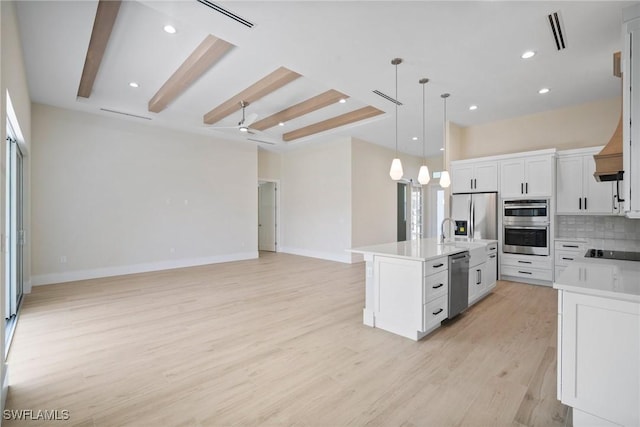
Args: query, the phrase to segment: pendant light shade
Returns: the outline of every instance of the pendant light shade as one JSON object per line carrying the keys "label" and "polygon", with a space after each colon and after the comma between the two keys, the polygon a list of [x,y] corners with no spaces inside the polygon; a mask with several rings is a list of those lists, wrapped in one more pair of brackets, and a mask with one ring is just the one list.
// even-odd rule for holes
{"label": "pendant light shade", "polygon": [[401,179],[403,175],[403,170],[401,162],[398,156],[398,104],[397,100],[398,96],[398,85],[397,66],[402,62],[402,58],[394,58],[390,63],[395,66],[395,133],[395,157],[392,162],[389,174],[392,180],[396,181]]}
{"label": "pendant light shade", "polygon": [[439,183],[441,187],[445,188],[449,187],[451,183],[450,176],[448,171],[445,170],[441,172],[441,175]]}
{"label": "pendant light shade", "polygon": [[424,78],[418,81],[422,85],[423,99],[423,106],[422,123],[423,137],[422,141],[423,147],[423,165],[419,168],[418,181],[421,185],[425,185],[429,183],[430,179],[430,172],[426,164],[426,152],[425,154],[426,146],[426,139],[425,122],[426,118],[425,113],[426,108],[425,105],[425,85],[430,79]]}
{"label": "pendant light shade", "polygon": [[[440,96],[442,97],[444,106],[443,109],[444,112],[443,117],[443,150],[446,145],[446,133],[447,128],[446,121],[446,100],[450,95],[449,93],[445,93]],[[439,181],[441,187],[446,188],[450,186],[451,182],[449,173],[445,168],[441,174],[440,183]],[[443,161],[444,163],[444,158]]]}
{"label": "pendant light shade", "polygon": [[392,180],[396,180],[396,181],[401,179],[403,175],[403,168],[401,162],[399,158],[394,158],[392,162],[389,174]]}

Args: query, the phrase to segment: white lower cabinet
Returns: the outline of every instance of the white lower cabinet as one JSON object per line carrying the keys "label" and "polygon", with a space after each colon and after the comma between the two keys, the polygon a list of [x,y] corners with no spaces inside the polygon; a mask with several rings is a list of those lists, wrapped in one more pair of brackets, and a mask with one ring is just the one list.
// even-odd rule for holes
{"label": "white lower cabinet", "polygon": [[640,425],[640,303],[561,290],[559,294],[558,339],[558,398],[565,404],[574,408],[574,426],[579,427],[587,425],[607,425],[636,426]]}
{"label": "white lower cabinet", "polygon": [[474,302],[479,298],[485,294],[487,288],[486,283],[486,262],[482,263],[469,268],[468,293],[468,301],[470,306]]}
{"label": "white lower cabinet", "polygon": [[448,317],[448,258],[444,257],[424,262],[393,257],[375,256],[373,262],[374,310],[373,308],[374,326],[414,340],[418,340],[439,326],[441,321]]}
{"label": "white lower cabinet", "polygon": [[520,281],[528,283],[550,285],[553,278],[553,270],[551,256],[519,255],[515,254],[503,253],[501,256],[501,275],[504,280],[511,280]]}
{"label": "white lower cabinet", "polygon": [[554,265],[554,279],[557,279],[568,265],[570,263],[576,260],[583,258],[586,251],[586,241],[572,240],[556,239],[554,243],[555,254]]}

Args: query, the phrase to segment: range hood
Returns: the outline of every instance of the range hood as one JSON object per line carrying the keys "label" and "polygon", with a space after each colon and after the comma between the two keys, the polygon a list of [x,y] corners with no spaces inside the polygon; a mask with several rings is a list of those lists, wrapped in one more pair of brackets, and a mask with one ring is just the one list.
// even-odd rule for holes
{"label": "range hood", "polygon": [[[606,145],[599,153],[594,156],[596,167],[594,174],[595,179],[599,182],[608,181],[622,181],[624,172],[623,169],[623,147],[622,110],[621,108],[620,118],[616,128],[612,136]],[[620,59],[620,52],[615,52],[614,57],[613,74],[617,77],[622,77]]]}

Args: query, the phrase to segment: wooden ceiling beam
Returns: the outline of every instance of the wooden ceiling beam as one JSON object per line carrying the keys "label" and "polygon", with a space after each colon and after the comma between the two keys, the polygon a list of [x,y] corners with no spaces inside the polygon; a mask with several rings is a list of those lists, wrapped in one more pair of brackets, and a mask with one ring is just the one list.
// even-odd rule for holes
{"label": "wooden ceiling beam", "polygon": [[148,104],[148,110],[157,114],[164,109],[190,86],[195,81],[202,76],[205,72],[225,55],[234,45],[224,40],[218,38],[212,35],[208,35],[180,66],[151,99]]}
{"label": "wooden ceiling beam", "polygon": [[252,124],[251,128],[263,131],[277,125],[281,122],[286,122],[320,109],[337,102],[341,99],[347,99],[348,96],[338,91],[332,89],[316,96],[306,100]]}
{"label": "wooden ceiling beam", "polygon": [[240,103],[243,101],[250,104],[282,87],[300,77],[301,75],[284,67],[281,67],[215,108],[204,115],[203,120],[205,124],[213,124],[241,109]]}
{"label": "wooden ceiling beam", "polygon": [[354,111],[337,116],[287,133],[283,134],[283,140],[288,142],[297,139],[325,131],[366,119],[385,113],[383,111],[371,106],[367,106]]}
{"label": "wooden ceiling beam", "polygon": [[83,70],[77,94],[78,97],[89,98],[106,48],[121,5],[121,0],[99,0],[91,36],[85,59]]}

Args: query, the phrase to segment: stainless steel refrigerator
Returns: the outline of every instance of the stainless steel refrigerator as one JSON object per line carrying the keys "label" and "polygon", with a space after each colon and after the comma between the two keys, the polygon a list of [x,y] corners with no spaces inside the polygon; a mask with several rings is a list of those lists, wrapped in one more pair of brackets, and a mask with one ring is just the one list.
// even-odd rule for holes
{"label": "stainless steel refrigerator", "polygon": [[450,232],[446,237],[454,238],[459,240],[466,239],[498,239],[498,204],[496,191],[488,193],[473,193],[453,194],[451,197],[451,219],[453,220]]}

